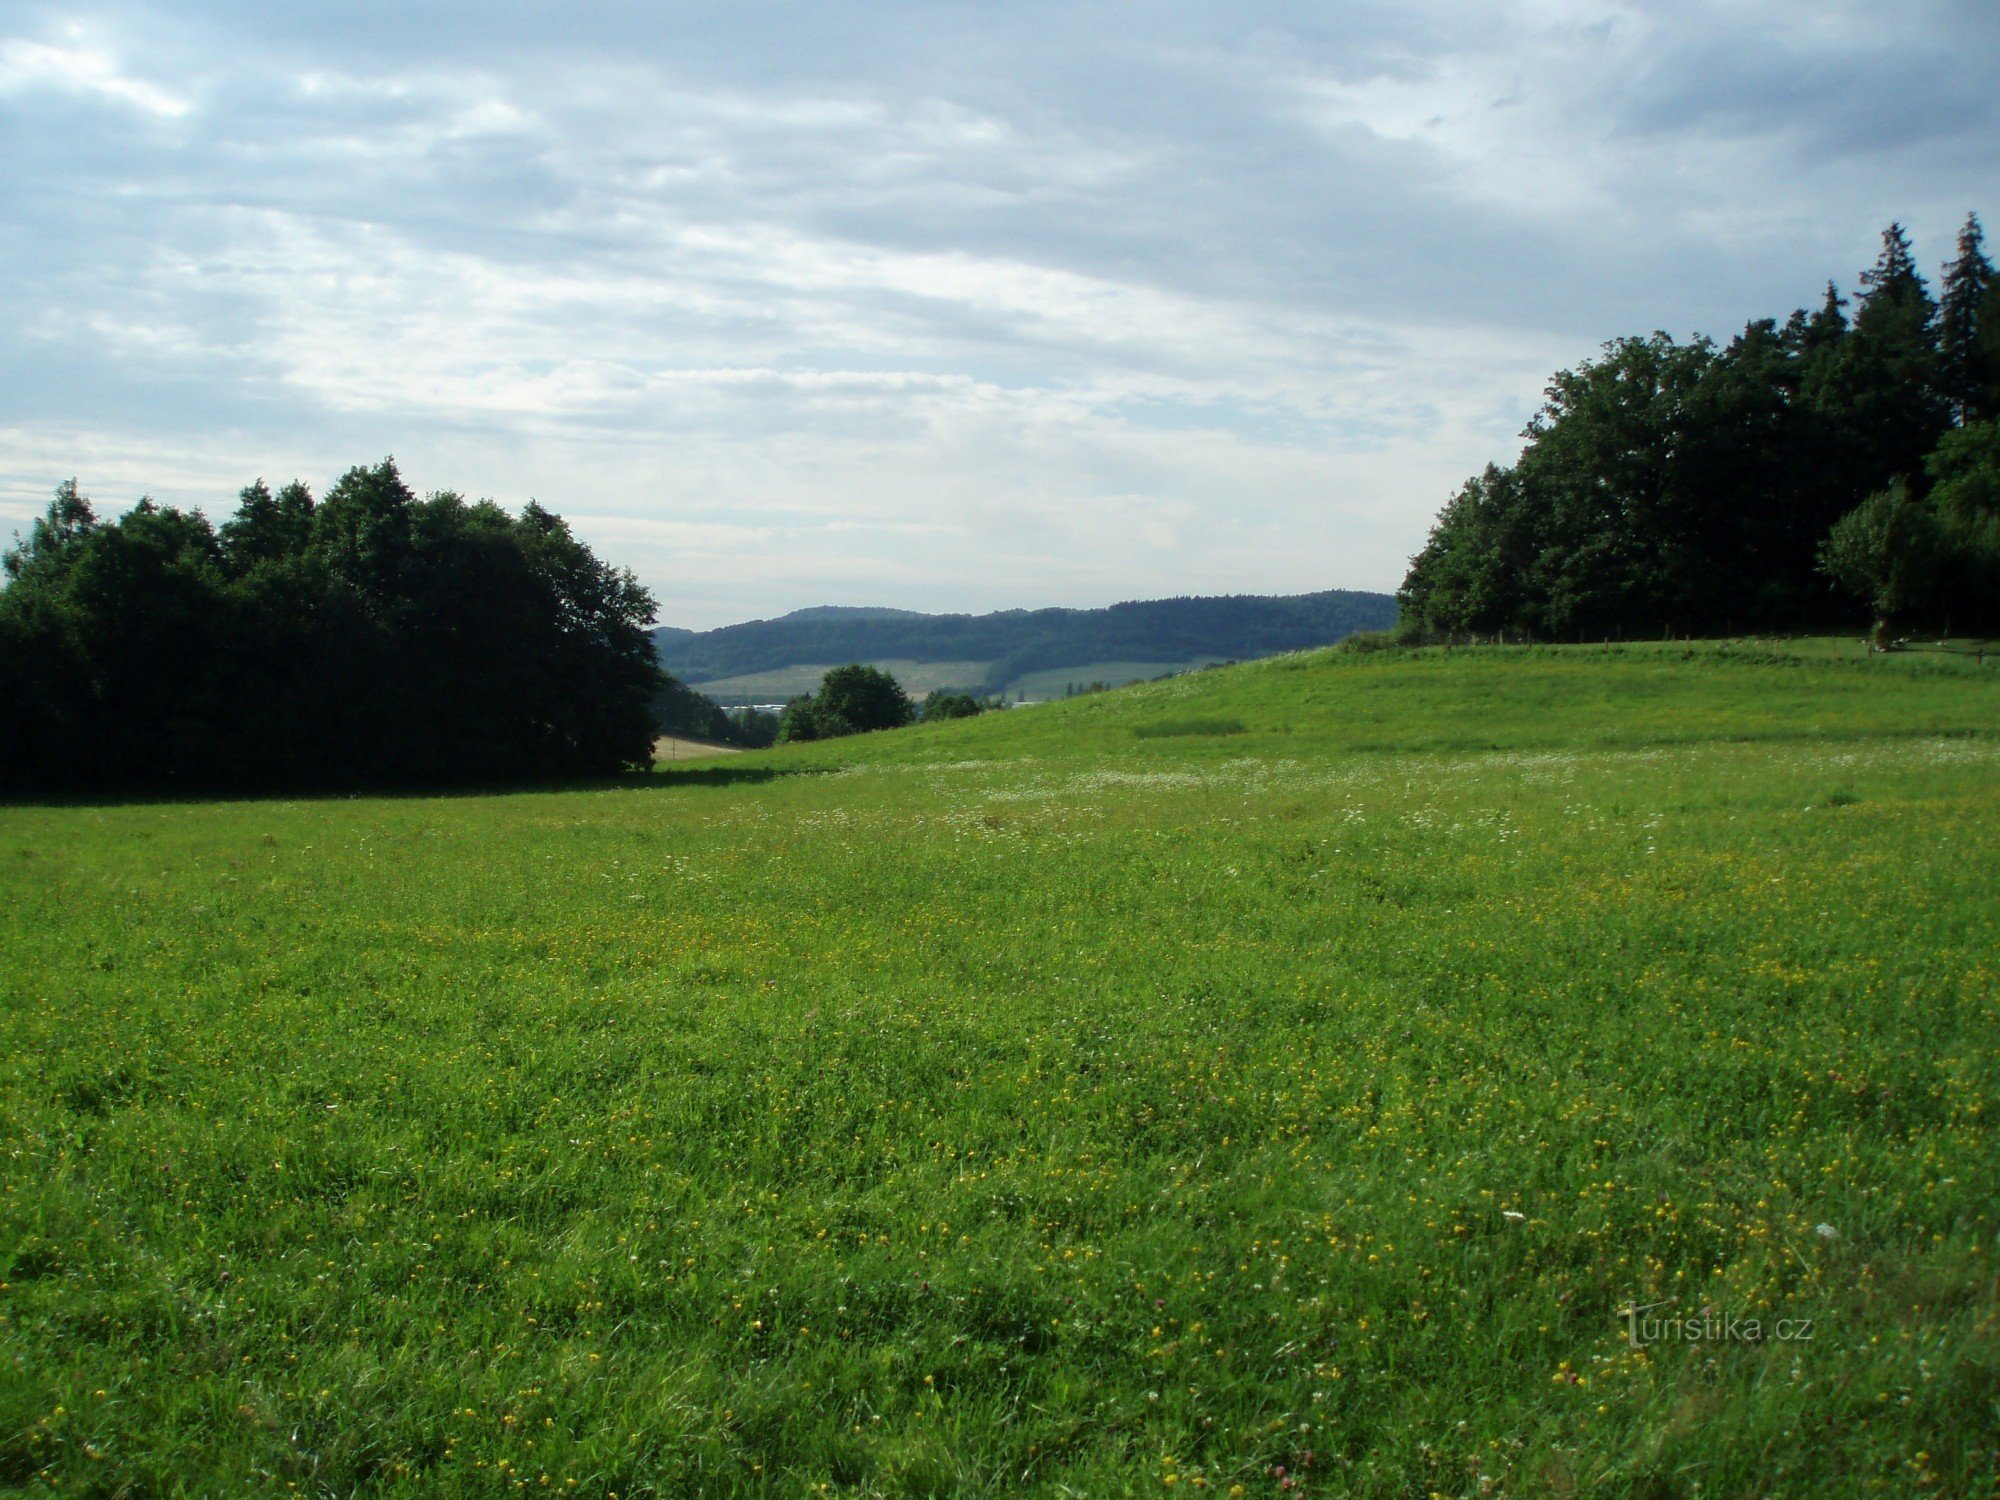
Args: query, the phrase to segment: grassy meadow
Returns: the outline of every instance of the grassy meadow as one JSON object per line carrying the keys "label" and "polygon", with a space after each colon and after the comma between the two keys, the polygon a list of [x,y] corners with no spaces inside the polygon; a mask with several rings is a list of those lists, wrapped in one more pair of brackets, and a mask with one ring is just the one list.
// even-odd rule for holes
{"label": "grassy meadow", "polygon": [[1297,655],[964,722],[669,767],[624,785],[506,795],[0,807],[0,1489],[86,1495],[767,1495],[1698,1496],[1994,1494],[2000,1399],[2000,662],[1737,645]]}

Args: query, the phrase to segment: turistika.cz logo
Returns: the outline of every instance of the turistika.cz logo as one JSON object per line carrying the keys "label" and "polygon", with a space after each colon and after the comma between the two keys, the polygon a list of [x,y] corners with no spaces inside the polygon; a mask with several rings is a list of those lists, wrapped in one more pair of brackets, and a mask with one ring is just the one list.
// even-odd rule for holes
{"label": "turistika.cz logo", "polygon": [[1758,1343],[1770,1339],[1789,1342],[1810,1341],[1815,1333],[1813,1318],[1784,1318],[1767,1325],[1760,1319],[1724,1314],[1708,1308],[1694,1315],[1666,1314],[1651,1316],[1653,1309],[1672,1305],[1664,1302],[1641,1306],[1629,1304],[1617,1313],[1624,1323],[1629,1347],[1636,1349],[1663,1342],[1698,1343]]}

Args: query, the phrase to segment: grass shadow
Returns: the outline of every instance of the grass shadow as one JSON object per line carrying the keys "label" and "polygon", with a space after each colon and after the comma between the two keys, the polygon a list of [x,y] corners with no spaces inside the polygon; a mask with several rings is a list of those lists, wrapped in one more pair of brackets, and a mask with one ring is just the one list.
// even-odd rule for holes
{"label": "grass shadow", "polygon": [[323,802],[353,800],[431,800],[615,791],[668,792],[682,786],[756,785],[794,776],[825,774],[835,768],[820,766],[775,767],[734,764],[684,769],[668,765],[608,776],[571,778],[474,780],[408,784],[277,784],[246,787],[214,785],[140,786],[38,790],[0,787],[0,808],[104,808],[259,802]]}
{"label": "grass shadow", "polygon": [[788,778],[831,774],[839,768],[834,766],[802,765],[783,767],[748,765],[733,760],[729,763],[685,767],[677,764],[662,764],[634,779],[659,784],[693,784],[706,786],[757,785]]}

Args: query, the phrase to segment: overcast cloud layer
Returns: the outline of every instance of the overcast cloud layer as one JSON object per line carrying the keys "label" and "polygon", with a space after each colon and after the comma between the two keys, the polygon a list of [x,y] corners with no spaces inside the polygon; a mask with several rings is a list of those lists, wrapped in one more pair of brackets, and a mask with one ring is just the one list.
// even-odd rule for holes
{"label": "overcast cloud layer", "polygon": [[663,621],[702,627],[825,601],[973,610],[1194,593],[1395,587],[1438,505],[1468,472],[1513,455],[1546,376],[1622,332],[1728,333],[1854,279],[1895,217],[1935,267],[1968,209],[2000,210],[2000,7],[1990,2],[1618,4],[1589,0],[1360,4],[742,4],[291,6],[191,2],[172,6],[0,6],[0,536],[72,474],[110,512],[146,493],[223,517],[248,479],[327,481],[393,451],[412,485],[549,505],[660,593]]}

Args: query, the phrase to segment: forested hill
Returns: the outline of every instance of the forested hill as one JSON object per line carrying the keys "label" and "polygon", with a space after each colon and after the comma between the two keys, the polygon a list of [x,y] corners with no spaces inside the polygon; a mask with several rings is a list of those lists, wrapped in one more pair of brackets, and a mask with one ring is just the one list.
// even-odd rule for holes
{"label": "forested hill", "polygon": [[1202,658],[1247,659],[1332,643],[1356,631],[1389,627],[1396,619],[1396,602],[1386,593],[1327,591],[1295,596],[1232,596],[1127,602],[1097,609],[1014,610],[982,615],[930,615],[882,609],[815,608],[699,633],[668,628],[654,632],[663,667],[694,685],[813,662],[890,661],[985,663],[985,681],[959,684],[967,688],[997,687],[1030,672],[1085,667],[1105,661],[1181,662]]}

